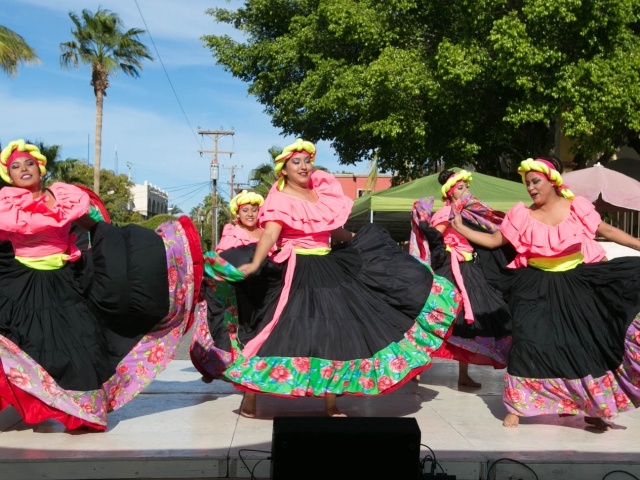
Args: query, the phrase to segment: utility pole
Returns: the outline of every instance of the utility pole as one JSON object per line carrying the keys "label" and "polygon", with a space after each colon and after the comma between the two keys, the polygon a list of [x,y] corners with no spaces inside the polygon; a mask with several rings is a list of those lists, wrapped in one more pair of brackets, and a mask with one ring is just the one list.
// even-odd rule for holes
{"label": "utility pole", "polygon": [[236,195],[235,186],[235,175],[236,169],[239,166],[235,165],[231,165],[233,166],[227,167],[230,172],[230,179],[229,183],[230,189],[230,198],[232,198]]}
{"label": "utility pole", "polygon": [[217,245],[218,229],[218,214],[217,181],[219,177],[219,171],[218,154],[228,154],[232,156],[233,152],[223,151],[218,151],[218,142],[220,138],[228,135],[232,136],[236,133],[233,131],[213,130],[199,130],[198,133],[202,135],[208,135],[213,136],[214,144],[213,150],[198,150],[199,153],[212,153],[212,158],[210,172],[210,176],[212,183],[212,250],[214,250]]}

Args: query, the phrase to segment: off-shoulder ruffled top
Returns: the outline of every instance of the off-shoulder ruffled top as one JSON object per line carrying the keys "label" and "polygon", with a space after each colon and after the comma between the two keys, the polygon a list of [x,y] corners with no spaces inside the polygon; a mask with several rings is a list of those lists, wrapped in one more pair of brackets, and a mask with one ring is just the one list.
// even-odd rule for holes
{"label": "off-shoulder ruffled top", "polygon": [[319,199],[315,202],[310,202],[287,194],[277,190],[277,184],[274,184],[260,209],[259,218],[259,223],[262,227],[266,222],[274,221],[282,224],[282,231],[278,242],[279,246],[287,242],[293,242],[295,247],[304,248],[313,248],[329,245],[330,232],[345,225],[354,202],[343,194],[341,185],[332,175],[320,170],[314,170],[311,176],[309,188],[314,189]]}
{"label": "off-shoulder ruffled top", "polygon": [[39,258],[55,254],[68,253],[70,241],[69,234],[71,223],[85,214],[89,211],[90,200],[87,194],[75,186],[63,183],[53,183],[49,188],[55,199],[55,203],[51,208],[46,205],[46,200],[44,196],[38,198],[34,200],[31,192],[22,188],[10,187],[5,187],[0,190],[0,240],[7,240],[11,242],[16,256],[31,258]]}
{"label": "off-shoulder ruffled top", "polygon": [[237,225],[231,224],[225,224],[221,237],[216,248],[216,252],[221,252],[229,249],[252,244],[258,242],[258,238],[251,237],[247,230]]}
{"label": "off-shoulder ruffled top", "polygon": [[600,261],[606,254],[605,250],[595,239],[596,231],[601,222],[601,217],[596,211],[594,206],[586,198],[577,196],[571,202],[570,213],[562,222],[554,226],[545,224],[531,217],[529,209],[521,201],[508,211],[500,228],[502,234],[513,246],[517,253],[516,258],[507,266],[510,268],[527,267],[530,258],[544,257],[548,258],[559,257],[576,252],[581,251],[585,263],[592,263]]}
{"label": "off-shoulder ruffled top", "polygon": [[462,235],[453,229],[450,223],[451,209],[451,205],[445,205],[439,209],[436,213],[434,213],[431,220],[431,224],[435,227],[442,224],[446,224],[445,230],[443,233],[443,240],[445,244],[450,247],[462,247],[469,251],[473,251],[473,248],[467,239]]}

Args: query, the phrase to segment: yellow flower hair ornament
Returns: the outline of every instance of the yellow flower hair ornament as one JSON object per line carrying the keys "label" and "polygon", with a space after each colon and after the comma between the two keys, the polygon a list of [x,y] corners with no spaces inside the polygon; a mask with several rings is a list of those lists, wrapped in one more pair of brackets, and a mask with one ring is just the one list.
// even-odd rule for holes
{"label": "yellow flower hair ornament", "polygon": [[46,173],[46,167],[47,160],[45,156],[41,154],[39,149],[34,145],[25,143],[24,139],[20,139],[11,142],[4,148],[0,154],[0,176],[7,184],[13,184],[8,172],[11,164],[14,160],[21,158],[32,158],[38,163],[40,174],[43,177]]}
{"label": "yellow flower hair ornament", "polygon": [[315,159],[316,151],[314,144],[308,141],[305,141],[301,139],[297,139],[295,142],[289,145],[282,150],[281,154],[276,157],[274,161],[275,163],[274,169],[277,179],[277,188],[281,191],[284,187],[284,178],[281,173],[282,168],[288,159],[292,157],[296,153],[301,152],[305,152],[309,154],[312,164]]}
{"label": "yellow flower hair ornament", "polygon": [[232,198],[229,204],[231,214],[235,217],[237,213],[240,206],[248,204],[260,206],[264,203],[264,199],[261,195],[254,192],[250,192],[246,190],[241,190],[243,191]]}
{"label": "yellow flower hair ornament", "polygon": [[543,159],[535,159],[529,158],[522,161],[518,169],[518,172],[521,176],[522,180],[526,185],[526,173],[532,171],[540,173],[546,176],[549,181],[553,183],[558,192],[565,198],[569,199],[573,199],[575,196],[563,181],[561,174],[556,170],[553,164]]}
{"label": "yellow flower hair ornament", "polygon": [[472,182],[472,174],[465,170],[460,170],[460,171],[450,176],[445,183],[442,185],[441,190],[442,200],[447,200],[449,192],[458,182],[463,181],[468,184]]}

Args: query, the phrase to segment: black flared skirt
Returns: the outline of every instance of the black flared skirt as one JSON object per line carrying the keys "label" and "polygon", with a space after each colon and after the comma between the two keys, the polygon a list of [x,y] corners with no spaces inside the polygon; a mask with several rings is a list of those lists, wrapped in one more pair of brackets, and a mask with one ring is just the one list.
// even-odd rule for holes
{"label": "black flared skirt", "polygon": [[620,367],[625,351],[625,335],[634,318],[640,310],[640,257],[625,257],[592,264],[583,264],[571,270],[562,272],[549,272],[530,267],[512,270],[503,280],[503,290],[513,318],[512,345],[509,359],[508,372],[511,376],[540,379],[600,377]]}
{"label": "black flared skirt", "polygon": [[15,260],[11,246],[0,251],[0,334],[12,341],[47,371],[64,390],[88,391],[97,389],[114,374],[117,364],[152,326],[167,315],[169,308],[166,254],[162,239],[153,231],[136,226],[118,228],[100,221],[91,232],[92,247],[84,252],[82,258],[57,270],[34,270]]}

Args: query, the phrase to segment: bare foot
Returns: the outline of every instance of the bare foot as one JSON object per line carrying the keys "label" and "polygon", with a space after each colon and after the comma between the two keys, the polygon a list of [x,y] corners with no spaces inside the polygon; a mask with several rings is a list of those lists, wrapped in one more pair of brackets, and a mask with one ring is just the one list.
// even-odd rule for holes
{"label": "bare foot", "polygon": [[610,425],[600,418],[598,417],[585,417],[585,422],[589,425],[596,429],[605,431],[610,429],[611,425]]}
{"label": "bare foot", "polygon": [[336,403],[336,396],[332,394],[327,394],[325,397],[325,410],[328,416],[333,417],[347,417],[347,415],[338,409]]}
{"label": "bare foot", "polygon": [[458,381],[458,385],[461,386],[471,388],[481,388],[482,384],[473,380],[470,376],[465,378],[459,378]]}
{"label": "bare foot", "polygon": [[461,386],[471,388],[481,388],[481,383],[477,382],[470,377],[468,373],[468,363],[459,362],[459,370],[458,385]]}
{"label": "bare foot", "polygon": [[503,426],[509,428],[517,428],[519,424],[519,416],[518,416],[514,414],[508,413],[505,417],[503,421]]}
{"label": "bare foot", "polygon": [[419,374],[415,375],[415,376],[411,378],[411,380],[417,383],[420,383],[420,374]]}
{"label": "bare foot", "polygon": [[250,392],[245,392],[243,400],[241,405],[240,414],[247,418],[255,418],[256,414],[256,393]]}

